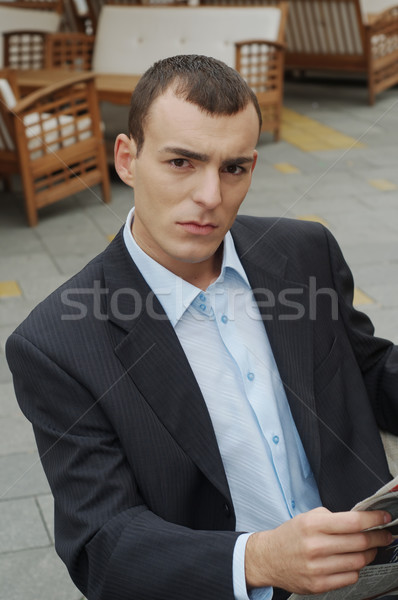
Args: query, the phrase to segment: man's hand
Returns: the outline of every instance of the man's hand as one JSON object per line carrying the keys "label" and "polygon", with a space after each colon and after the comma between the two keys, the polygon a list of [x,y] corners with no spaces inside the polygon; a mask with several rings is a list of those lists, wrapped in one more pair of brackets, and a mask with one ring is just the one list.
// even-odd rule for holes
{"label": "man's hand", "polygon": [[391,533],[386,530],[364,531],[370,528],[384,524],[391,520],[390,514],[382,511],[373,511],[332,513],[324,508],[318,508],[300,515],[272,530],[255,533],[249,538],[246,548],[245,565],[246,580],[248,589],[270,586],[279,587],[295,593],[321,593],[355,583],[358,579],[359,571],[374,559],[378,547],[388,545],[392,539]]}

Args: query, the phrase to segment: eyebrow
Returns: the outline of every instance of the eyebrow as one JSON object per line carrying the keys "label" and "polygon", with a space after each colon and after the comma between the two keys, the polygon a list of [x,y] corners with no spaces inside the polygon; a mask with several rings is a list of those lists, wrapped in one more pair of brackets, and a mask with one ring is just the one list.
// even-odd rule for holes
{"label": "eyebrow", "polygon": [[[200,153],[183,148],[179,147],[174,147],[167,146],[160,150],[161,153],[165,153],[176,154],[182,157],[203,162],[210,162],[210,157],[208,154]],[[231,165],[250,164],[254,163],[254,158],[251,156],[238,156],[238,157],[226,159],[227,160],[222,161],[221,167],[226,167]]]}

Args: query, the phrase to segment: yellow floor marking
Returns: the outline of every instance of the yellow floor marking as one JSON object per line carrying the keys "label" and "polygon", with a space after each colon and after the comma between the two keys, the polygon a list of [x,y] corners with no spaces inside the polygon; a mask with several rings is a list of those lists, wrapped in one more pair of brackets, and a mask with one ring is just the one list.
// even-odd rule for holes
{"label": "yellow floor marking", "polygon": [[15,281],[0,281],[0,298],[17,297],[21,296],[22,294],[21,290],[17,282]]}
{"label": "yellow floor marking", "polygon": [[273,165],[277,170],[285,174],[301,173],[300,172],[300,170],[296,167],[295,166],[288,163],[277,163]]}
{"label": "yellow floor marking", "polygon": [[377,189],[382,191],[386,191],[397,190],[398,186],[392,182],[388,180],[382,179],[376,179],[374,180],[370,180],[368,181],[370,185],[371,185]]}
{"label": "yellow floor marking", "polygon": [[373,304],[375,303],[373,299],[371,298],[361,290],[358,288],[354,288],[354,295],[353,304],[356,306]]}
{"label": "yellow floor marking", "polygon": [[109,242],[112,242],[115,237],[116,234],[110,234],[106,236],[108,237],[107,238]]}
{"label": "yellow floor marking", "polygon": [[353,147],[358,148],[364,148],[366,145],[356,141],[355,139],[325,125],[304,115],[302,115],[290,109],[283,108],[282,113],[282,120],[281,135],[282,139],[306,152],[336,149],[345,149]]}
{"label": "yellow floor marking", "polygon": [[329,228],[329,225],[327,221],[321,217],[317,215],[302,215],[295,217],[299,220],[309,221],[321,223],[323,225]]}

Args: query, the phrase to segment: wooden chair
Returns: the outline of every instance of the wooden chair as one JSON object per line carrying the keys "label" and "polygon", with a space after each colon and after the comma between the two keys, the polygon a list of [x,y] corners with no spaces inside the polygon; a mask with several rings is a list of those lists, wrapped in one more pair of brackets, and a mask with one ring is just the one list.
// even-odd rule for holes
{"label": "wooden chair", "polygon": [[45,64],[45,44],[46,32],[35,30],[20,30],[16,31],[3,32],[3,55],[4,67],[22,69],[37,69],[44,68]]}
{"label": "wooden chair", "polygon": [[374,104],[376,95],[398,83],[398,7],[393,7],[373,17],[371,22],[367,22],[367,16],[360,0],[290,0],[289,15],[286,32],[286,69],[337,71],[365,73],[368,85],[369,104]]}
{"label": "wooden chair", "polygon": [[0,76],[0,174],[8,183],[11,175],[17,171],[21,174],[24,191],[26,212],[29,225],[33,226],[37,224],[38,210],[82,190],[101,183],[104,202],[110,202],[110,185],[93,74],[80,74],[63,83],[52,85],[30,94],[21,100],[13,99],[13,91],[12,79],[9,72],[2,70]]}

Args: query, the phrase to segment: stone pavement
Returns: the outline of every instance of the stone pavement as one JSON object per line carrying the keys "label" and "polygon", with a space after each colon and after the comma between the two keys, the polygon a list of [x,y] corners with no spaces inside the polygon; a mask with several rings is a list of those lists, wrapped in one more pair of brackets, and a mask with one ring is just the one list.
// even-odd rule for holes
{"label": "stone pavement", "polygon": [[[268,215],[323,220],[336,236],[355,275],[357,305],[372,317],[379,335],[398,341],[398,88],[380,95],[374,107],[368,107],[365,86],[347,82],[326,85],[316,82],[290,82],[286,85],[284,141],[274,145],[265,133],[259,144],[259,158],[252,185],[242,211],[254,215]],[[52,519],[53,507],[48,485],[42,472],[30,426],[18,409],[4,355],[5,341],[14,328],[38,302],[103,249],[122,224],[132,202],[131,191],[114,178],[112,203],[107,207],[100,202],[97,189],[90,190],[40,211],[39,226],[31,230],[26,226],[21,193],[7,194],[1,191],[0,210],[0,600],[81,600],[81,594],[72,584],[53,547]]]}

